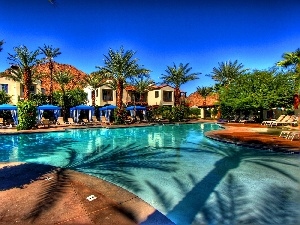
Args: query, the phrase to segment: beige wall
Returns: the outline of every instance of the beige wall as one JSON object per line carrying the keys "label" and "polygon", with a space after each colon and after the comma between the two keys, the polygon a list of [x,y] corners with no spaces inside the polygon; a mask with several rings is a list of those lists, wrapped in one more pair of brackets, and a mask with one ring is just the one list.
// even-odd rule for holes
{"label": "beige wall", "polygon": [[[148,92],[148,105],[161,105],[159,106],[165,105],[169,105],[174,106],[174,88],[173,88],[169,86],[166,86],[159,89],[153,90]],[[172,92],[171,95],[172,101],[170,102],[165,102],[163,99],[163,92],[166,91]],[[159,93],[157,99],[155,96],[155,92],[157,91]]]}
{"label": "beige wall", "polygon": [[[173,88],[169,86],[166,86],[156,90],[149,91],[147,96],[148,100],[144,99],[148,102],[148,105],[167,105],[174,106],[174,88]],[[113,97],[112,101],[108,101],[103,100],[103,90],[111,90],[111,88],[105,85],[97,89],[98,91],[98,97],[96,93],[96,97],[95,104],[99,106],[104,106],[105,104],[109,104],[116,105],[116,91],[112,89],[112,93]],[[127,92],[124,88],[123,93],[123,98],[122,96],[123,103],[126,103],[131,101],[131,99],[129,95],[130,91]],[[166,91],[171,92],[170,97],[171,95],[171,101],[164,101],[163,96],[164,91]],[[84,91],[88,93],[88,104],[90,105],[92,104],[91,97],[91,90],[87,88]],[[158,91],[159,95],[158,98],[155,98],[155,91]]]}
{"label": "beige wall", "polygon": [[[0,79],[0,84],[8,84],[8,95],[12,96],[11,97],[11,104],[17,104],[19,97],[22,98],[23,96],[23,90],[22,85],[18,82],[16,82],[12,80],[10,80],[4,77],[3,77],[1,78]],[[41,93],[41,82],[39,81],[35,82],[34,82],[32,86],[33,86],[33,93]]]}

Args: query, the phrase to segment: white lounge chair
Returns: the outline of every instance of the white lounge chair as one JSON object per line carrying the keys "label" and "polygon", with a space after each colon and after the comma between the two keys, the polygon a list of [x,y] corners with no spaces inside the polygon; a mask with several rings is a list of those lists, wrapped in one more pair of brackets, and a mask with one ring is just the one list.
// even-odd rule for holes
{"label": "white lounge chair", "polygon": [[279,122],[283,120],[286,116],[287,115],[283,115],[279,116],[276,120],[270,120],[262,121],[262,123],[260,124],[265,125],[270,125],[274,122]]}

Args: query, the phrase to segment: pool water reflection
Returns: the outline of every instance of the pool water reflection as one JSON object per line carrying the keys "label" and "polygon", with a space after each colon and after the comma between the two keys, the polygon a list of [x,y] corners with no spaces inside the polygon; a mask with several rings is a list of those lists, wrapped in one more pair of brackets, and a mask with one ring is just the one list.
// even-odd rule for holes
{"label": "pool water reflection", "polygon": [[66,132],[38,134],[6,135],[1,135],[0,161],[9,162],[15,161],[40,163],[69,168],[95,176],[114,183],[134,193],[166,215],[177,224],[292,224],[300,224],[300,214],[298,209],[300,205],[299,164],[300,160],[299,156],[249,148],[214,141],[205,137],[203,133],[209,130],[219,129],[218,125],[207,123],[198,124],[170,125],[139,128],[70,130]]}

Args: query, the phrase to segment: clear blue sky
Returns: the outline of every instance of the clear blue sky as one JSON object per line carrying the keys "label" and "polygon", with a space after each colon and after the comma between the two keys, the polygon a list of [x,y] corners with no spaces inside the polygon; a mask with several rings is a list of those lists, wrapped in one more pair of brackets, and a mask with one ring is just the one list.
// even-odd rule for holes
{"label": "clear blue sky", "polygon": [[300,1],[256,0],[249,1],[181,0],[57,0],[57,5],[52,5],[46,0],[1,0],[0,9],[0,40],[4,39],[5,43],[0,54],[0,72],[9,67],[7,57],[9,53],[14,53],[13,46],[25,45],[32,51],[45,44],[60,48],[62,54],[54,60],[60,63],[70,64],[84,72],[89,73],[96,70],[95,66],[102,66],[104,56],[110,48],[117,50],[122,46],[127,50],[135,50],[139,63],[152,71],[151,76],[157,83],[168,65],[183,63],[190,63],[193,72],[201,72],[200,78],[181,87],[189,94],[195,91],[197,86],[209,86],[214,84],[213,79],[204,75],[211,73],[213,67],[217,67],[219,62],[238,60],[245,68],[254,69],[266,69],[273,66],[281,57],[284,52],[295,51],[300,45]]}

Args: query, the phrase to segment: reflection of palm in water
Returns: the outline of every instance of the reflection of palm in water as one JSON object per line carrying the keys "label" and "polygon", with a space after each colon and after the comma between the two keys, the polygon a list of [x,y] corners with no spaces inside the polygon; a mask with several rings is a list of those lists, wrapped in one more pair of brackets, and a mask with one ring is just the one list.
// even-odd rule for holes
{"label": "reflection of palm in water", "polygon": [[275,165],[281,165],[298,167],[298,165],[291,164],[283,159],[280,154],[255,150],[228,147],[224,145],[221,149],[212,148],[212,146],[202,144],[200,151],[197,147],[194,148],[182,149],[182,151],[193,152],[203,152],[211,154],[216,154],[223,157],[215,163],[215,168],[211,171],[186,194],[181,200],[172,210],[168,212],[167,217],[171,219],[174,222],[180,224],[192,224],[196,216],[203,208],[206,202],[211,194],[227,174],[231,170],[238,168],[241,163],[253,163],[255,164],[276,172],[290,179],[295,182],[299,182],[296,178],[284,170]]}

